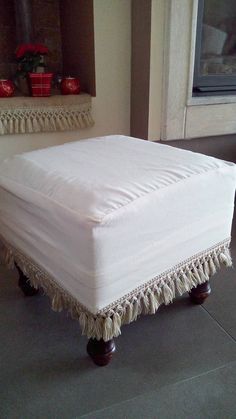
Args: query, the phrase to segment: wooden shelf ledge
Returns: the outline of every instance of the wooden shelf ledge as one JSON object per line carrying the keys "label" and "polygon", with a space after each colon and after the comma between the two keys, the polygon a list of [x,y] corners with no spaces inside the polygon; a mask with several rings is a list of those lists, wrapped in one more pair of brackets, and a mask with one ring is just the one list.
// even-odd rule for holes
{"label": "wooden shelf ledge", "polygon": [[84,93],[77,95],[56,95],[48,97],[22,97],[0,98],[0,135],[13,134],[21,134],[26,133],[43,132],[62,131],[79,129],[92,126],[94,123],[91,113],[91,95]]}

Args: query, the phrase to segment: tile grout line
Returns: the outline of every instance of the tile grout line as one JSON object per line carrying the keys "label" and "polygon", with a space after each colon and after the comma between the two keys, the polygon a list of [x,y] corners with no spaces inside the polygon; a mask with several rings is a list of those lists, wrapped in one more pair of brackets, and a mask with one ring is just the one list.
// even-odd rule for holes
{"label": "tile grout line", "polygon": [[[161,390],[165,388],[177,386],[178,385],[207,375],[211,373],[231,366],[236,365],[236,361],[230,361],[230,362],[220,366],[207,371],[182,380],[177,381],[171,384],[164,385],[158,390]],[[136,399],[144,395],[147,395],[151,393],[155,393],[155,390],[150,390],[152,391],[145,392],[130,398],[129,399],[120,401],[121,402],[114,403],[109,406],[86,413],[81,416],[77,416],[72,419],[81,419],[85,418],[90,415],[93,414],[101,412],[113,407],[118,406]]]}
{"label": "tile grout line", "polygon": [[202,305],[201,307],[208,315],[219,327],[234,343],[236,343],[236,339],[225,329],[224,328],[216,318]]}

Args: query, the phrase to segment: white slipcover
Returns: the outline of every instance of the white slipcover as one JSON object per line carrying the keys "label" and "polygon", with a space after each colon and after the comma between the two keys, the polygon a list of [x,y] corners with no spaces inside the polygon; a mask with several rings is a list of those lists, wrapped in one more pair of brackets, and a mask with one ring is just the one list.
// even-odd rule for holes
{"label": "white slipcover", "polygon": [[57,283],[91,312],[95,314],[133,290],[163,272],[230,237],[233,212],[236,172],[234,164],[203,155],[129,137],[115,135],[89,139],[22,154],[6,160],[0,167],[0,234],[7,242],[27,255],[52,276]]}

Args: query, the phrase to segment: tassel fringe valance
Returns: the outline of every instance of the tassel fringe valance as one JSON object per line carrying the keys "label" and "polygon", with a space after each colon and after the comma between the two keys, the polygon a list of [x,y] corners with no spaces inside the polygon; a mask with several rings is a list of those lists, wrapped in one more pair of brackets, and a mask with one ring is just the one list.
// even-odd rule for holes
{"label": "tassel fringe valance", "polygon": [[142,314],[154,314],[161,304],[167,304],[171,303],[177,294],[180,295],[205,282],[222,266],[230,267],[232,264],[229,247],[230,240],[227,240],[207,250],[176,266],[172,269],[154,278],[108,306],[101,310],[95,315],[91,313],[71,295],[57,284],[56,281],[30,259],[17,250],[5,243],[2,248],[1,255],[1,261],[10,268],[13,268],[15,262],[20,267],[24,274],[28,277],[31,284],[34,288],[42,287],[46,294],[50,297],[53,311],[60,311],[66,308],[71,314],[72,318],[79,320],[82,331],[89,338],[103,339],[106,341],[118,336],[121,332],[121,325],[133,322]]}
{"label": "tassel fringe valance", "polygon": [[17,134],[41,132],[63,131],[91,127],[94,123],[91,113],[91,99],[89,95],[84,95],[82,94],[72,100],[65,97],[56,96],[48,98],[47,100],[39,98],[24,98],[24,102],[22,103],[16,101],[15,107],[11,106],[7,107],[6,104],[0,105],[0,135],[11,134]]}

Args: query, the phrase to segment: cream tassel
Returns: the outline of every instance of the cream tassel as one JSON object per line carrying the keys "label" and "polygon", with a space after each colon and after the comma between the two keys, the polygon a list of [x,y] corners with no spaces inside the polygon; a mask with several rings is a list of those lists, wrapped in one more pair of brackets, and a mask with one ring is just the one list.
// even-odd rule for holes
{"label": "cream tassel", "polygon": [[[38,280],[34,278],[36,277],[31,277],[30,280],[30,285],[37,289],[38,289],[39,285],[38,281],[36,281]],[[54,310],[55,311],[62,311],[60,310],[56,310],[58,309]],[[55,295],[55,292],[54,293]]]}
{"label": "cream tassel", "polygon": [[192,277],[193,277],[190,270],[186,273],[183,273],[182,276],[183,289],[184,289],[183,293],[186,292],[190,291],[192,287]]}
{"label": "cream tassel", "polygon": [[192,272],[194,277],[196,280],[194,285],[196,285],[200,283],[201,283],[201,278],[198,270],[194,264],[193,266],[193,272]]}
{"label": "cream tassel", "polygon": [[88,338],[92,338],[94,336],[95,328],[95,321],[93,316],[89,316],[88,320],[87,335]]}
{"label": "cream tassel", "polygon": [[103,328],[104,318],[97,316],[99,317],[96,317],[94,325],[94,337],[99,340],[100,339],[102,338],[103,334]]}
{"label": "cream tassel", "polygon": [[87,333],[87,323],[88,321],[87,316],[85,312],[81,312],[79,317],[79,321],[81,328],[83,336],[84,335],[88,334]]}
{"label": "cream tassel", "polygon": [[143,294],[145,293],[142,293],[141,303],[142,303],[143,312],[144,314],[148,314],[149,312],[149,299],[147,293]]}
{"label": "cream tassel", "polygon": [[176,298],[175,297],[175,284],[173,280],[172,279],[169,283],[169,286],[172,292],[172,299]]}
{"label": "cream tassel", "polygon": [[150,290],[149,297],[149,305],[150,309],[149,310],[150,314],[155,314],[159,306],[156,298],[155,297],[154,293],[151,291]]}
{"label": "cream tassel", "polygon": [[209,262],[209,266],[210,274],[211,276],[215,274],[216,272],[216,267],[212,257],[210,257]]}
{"label": "cream tassel", "polygon": [[227,257],[231,267],[232,265],[232,260],[230,250],[229,248],[225,248],[225,252],[224,252],[226,256]]}
{"label": "cream tassel", "polygon": [[214,255],[213,257],[216,268],[219,269],[220,267],[220,263],[219,256],[216,252],[215,250]]}
{"label": "cream tassel", "polygon": [[113,325],[113,336],[116,337],[120,335],[121,333],[120,326],[121,328],[121,319],[119,314],[115,312],[112,317]]}
{"label": "cream tassel", "polygon": [[232,260],[229,252],[226,253],[226,250],[225,253],[222,252],[219,257],[220,258],[220,262],[226,266],[228,267],[232,266]]}
{"label": "cream tassel", "polygon": [[175,281],[176,288],[179,295],[181,295],[186,292],[186,288],[183,283],[180,277],[177,277]]}
{"label": "cream tassel", "polygon": [[72,305],[71,309],[70,310],[71,317],[74,319],[78,319],[80,314],[80,312],[77,307],[76,305]]}
{"label": "cream tassel", "polygon": [[140,304],[137,298],[133,299],[133,306],[132,321],[138,320],[137,319],[137,318],[139,314]]}
{"label": "cream tassel", "polygon": [[199,281],[198,280],[198,279],[195,274],[191,271],[189,271],[187,276],[188,278],[188,291],[189,291],[193,288],[191,287],[195,287],[197,286]]}
{"label": "cream tassel", "polygon": [[173,298],[173,294],[171,288],[165,283],[162,289],[163,293],[164,302],[167,306],[171,301],[172,303]]}
{"label": "cream tassel", "polygon": [[2,123],[1,118],[0,121],[0,134],[3,135],[5,133],[3,124]]}
{"label": "cream tassel", "polygon": [[207,279],[209,279],[210,272],[209,267],[208,261],[206,260],[204,260],[203,267],[204,272]]}
{"label": "cream tassel", "polygon": [[113,335],[113,322],[111,318],[110,317],[106,317],[104,320],[103,335],[103,337],[104,341],[108,341],[108,340],[112,339]]}
{"label": "cream tassel", "polygon": [[0,244],[0,264],[5,265],[7,268],[12,269],[14,268],[14,259],[13,252],[3,244]]}
{"label": "cream tassel", "polygon": [[199,264],[198,271],[200,277],[200,281],[199,283],[201,284],[207,281],[208,278],[205,276],[204,271],[202,265],[200,265]]}
{"label": "cream tassel", "polygon": [[132,306],[130,302],[128,301],[126,301],[125,304],[125,310],[124,319],[124,323],[129,324],[132,320],[132,314],[133,316],[132,310]]}
{"label": "cream tassel", "polygon": [[156,301],[157,307],[158,308],[163,302],[162,294],[160,288],[155,285],[154,288],[154,297]]}

